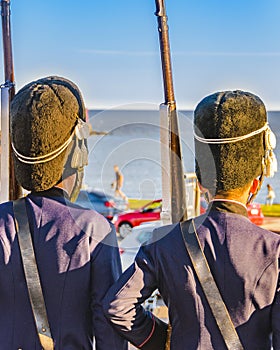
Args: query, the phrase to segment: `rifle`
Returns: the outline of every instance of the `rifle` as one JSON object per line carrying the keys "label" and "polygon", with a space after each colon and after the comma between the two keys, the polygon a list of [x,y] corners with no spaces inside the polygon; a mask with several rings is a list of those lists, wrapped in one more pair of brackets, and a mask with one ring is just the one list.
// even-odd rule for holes
{"label": "rifle", "polygon": [[[171,59],[167,18],[164,0],[156,0],[156,14],[158,21],[158,26],[161,55],[165,101],[161,106],[161,131],[162,153],[162,184],[163,191],[162,200],[162,218],[165,223],[169,221],[176,222],[187,219],[186,200],[186,193],[180,143],[178,121],[172,75]],[[165,171],[164,167],[167,167],[167,171]]]}
{"label": "rifle", "polygon": [[10,103],[15,94],[14,72],[13,63],[10,18],[10,0],[1,0],[2,31],[3,44],[4,66],[5,83],[1,85],[1,182],[0,201],[3,202],[12,199],[18,199],[21,195],[21,189],[16,180],[14,170],[13,160],[11,156],[11,147],[9,133],[9,129]]}

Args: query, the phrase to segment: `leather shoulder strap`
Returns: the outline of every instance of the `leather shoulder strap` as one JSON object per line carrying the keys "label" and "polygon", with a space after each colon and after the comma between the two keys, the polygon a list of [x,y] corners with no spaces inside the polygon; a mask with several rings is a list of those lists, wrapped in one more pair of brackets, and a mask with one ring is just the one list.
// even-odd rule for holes
{"label": "leather shoulder strap", "polygon": [[233,350],[242,350],[244,349],[241,343],[232,321],[218,289],[199,241],[193,220],[191,222],[187,221],[180,223],[181,230],[184,242],[188,253],[207,300],[209,304],[217,324],[228,349]]}
{"label": "leather shoulder strap", "polygon": [[52,339],[49,325],[47,315],[41,284],[32,242],[28,219],[26,210],[25,199],[21,198],[13,202],[13,206],[15,219],[15,226],[18,234],[18,238],[27,285],[31,304],[36,325],[39,338],[42,346],[44,350],[54,350],[54,344]]}

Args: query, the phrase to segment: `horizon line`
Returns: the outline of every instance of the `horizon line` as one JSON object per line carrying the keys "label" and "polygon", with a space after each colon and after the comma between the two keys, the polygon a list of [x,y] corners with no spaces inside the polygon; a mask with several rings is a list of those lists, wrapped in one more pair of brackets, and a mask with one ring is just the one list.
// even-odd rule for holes
{"label": "horizon line", "polygon": [[[275,57],[280,56],[280,52],[253,52],[246,51],[240,52],[212,51],[214,52],[208,51],[192,51],[188,52],[184,51],[171,51],[171,55],[184,56],[236,56],[234,57],[241,56],[245,56],[252,57],[250,56],[270,57],[268,56]],[[89,54],[104,55],[118,55],[123,56],[121,55],[138,56],[152,56],[160,54],[158,51],[144,51],[110,50],[86,49],[82,49],[80,52]]]}
{"label": "horizon line", "polygon": [[[112,110],[117,111],[159,111],[159,107],[158,109],[156,108],[122,108],[118,107],[116,108],[108,106],[97,106],[93,108],[91,107],[86,107],[87,110],[96,110],[101,111],[99,110],[106,111]],[[195,107],[190,107],[184,106],[186,107],[182,107],[175,109],[178,111],[194,111],[195,109]],[[280,107],[278,108],[267,108],[266,111],[269,112],[280,112]]]}

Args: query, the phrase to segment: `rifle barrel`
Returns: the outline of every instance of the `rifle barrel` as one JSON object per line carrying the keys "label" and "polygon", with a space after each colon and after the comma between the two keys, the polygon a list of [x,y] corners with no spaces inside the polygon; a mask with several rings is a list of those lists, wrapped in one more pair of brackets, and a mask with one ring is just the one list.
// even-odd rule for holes
{"label": "rifle barrel", "polygon": [[165,100],[165,104],[169,107],[169,137],[170,157],[171,199],[171,214],[172,222],[175,222],[187,219],[186,200],[186,193],[184,175],[182,160],[180,139],[179,134],[178,120],[176,108],[176,104],[173,83],[170,47],[169,40],[169,30],[168,26],[164,0],[156,0],[156,14],[158,21],[158,26],[161,56],[163,79]]}
{"label": "rifle barrel", "polygon": [[[5,83],[4,85],[9,87],[9,100],[12,100],[15,94],[15,90],[14,69],[13,65],[12,44],[11,35],[10,12],[10,0],[1,0],[1,6],[2,28],[3,49],[4,61],[4,65]],[[11,156],[12,153],[10,145],[9,156],[9,199],[18,199],[21,195],[21,188],[17,182],[15,176],[13,160]]]}
{"label": "rifle barrel", "polygon": [[165,104],[170,105],[171,110],[176,109],[175,95],[174,90],[173,84],[172,69],[170,49],[169,38],[169,30],[167,21],[168,19],[165,8],[164,0],[156,0],[156,14],[158,21],[159,40],[160,44],[161,58],[162,65],[163,79],[165,99]]}
{"label": "rifle barrel", "polygon": [[14,72],[13,62],[12,47],[11,36],[10,13],[10,0],[2,0],[1,3],[2,12],[1,10],[2,20],[2,31],[3,43],[4,61],[5,81],[7,82],[13,83],[11,87],[11,97],[13,97],[15,91],[14,86]]}

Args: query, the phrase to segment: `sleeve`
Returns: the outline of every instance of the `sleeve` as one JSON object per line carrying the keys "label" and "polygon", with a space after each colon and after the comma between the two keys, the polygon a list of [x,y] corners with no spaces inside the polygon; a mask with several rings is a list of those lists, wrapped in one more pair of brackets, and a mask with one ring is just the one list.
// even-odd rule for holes
{"label": "sleeve", "polygon": [[280,258],[278,263],[279,267],[279,272],[278,283],[277,287],[276,294],[272,308],[272,324],[273,344],[273,349],[280,349]]}
{"label": "sleeve", "polygon": [[167,324],[153,315],[153,314],[145,310],[141,304],[157,289],[157,284],[154,271],[154,266],[152,260],[147,253],[147,246],[140,248],[133,265],[128,268],[118,281],[108,292],[103,302],[104,313],[118,332],[127,339],[135,346],[140,349],[147,350],[164,350],[167,333]]}
{"label": "sleeve", "polygon": [[120,335],[116,332],[105,317],[103,311],[102,304],[102,300],[111,285],[117,280],[121,273],[121,264],[116,236],[114,228],[112,226],[112,230],[103,242],[99,243],[99,245],[94,251],[98,251],[93,260],[91,265],[92,273],[92,322],[94,330],[95,340],[95,350],[127,350],[127,341]]}

